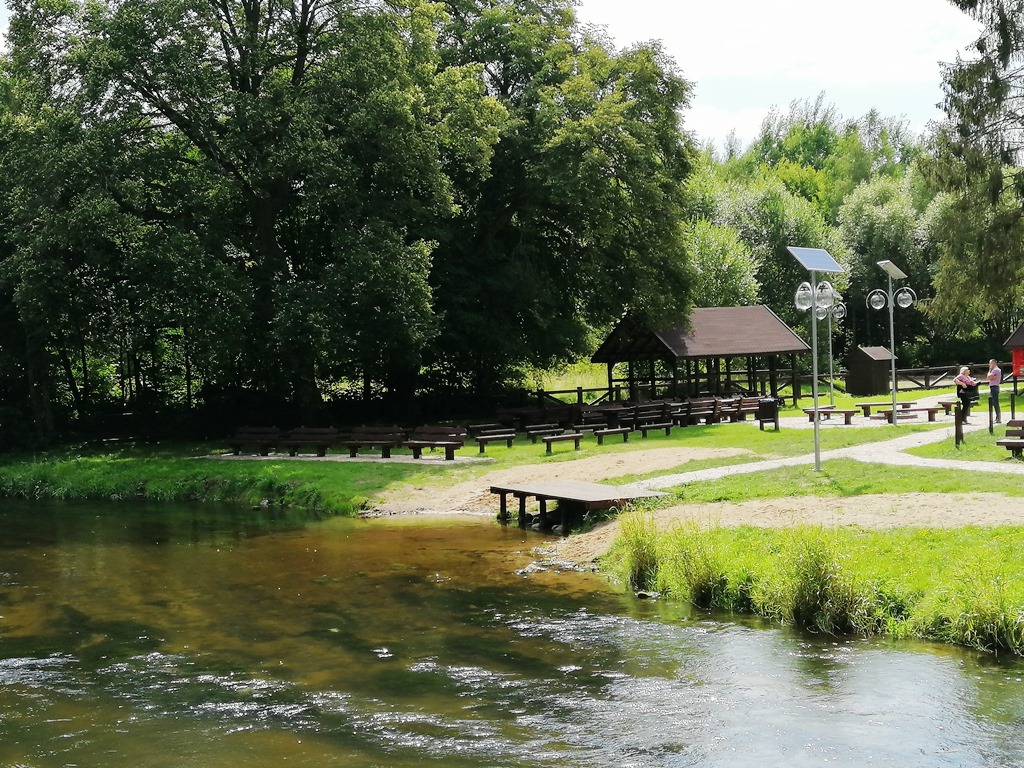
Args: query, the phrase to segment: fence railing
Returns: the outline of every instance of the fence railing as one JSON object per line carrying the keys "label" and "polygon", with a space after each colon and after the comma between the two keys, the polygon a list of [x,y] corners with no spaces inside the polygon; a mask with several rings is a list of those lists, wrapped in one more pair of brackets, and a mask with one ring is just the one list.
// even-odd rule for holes
{"label": "fence railing", "polygon": [[[535,394],[538,405],[571,403],[593,405],[610,401],[618,401],[629,396],[628,382],[617,378],[611,387],[578,387],[574,389],[554,390],[537,389]],[[909,391],[953,386],[953,379],[959,372],[959,365],[896,369],[896,391]],[[636,387],[642,399],[656,399],[659,395],[659,385],[664,387],[664,396],[672,383],[671,379],[659,377],[653,381],[654,389],[652,393],[650,378],[636,383]],[[760,392],[769,383],[771,372],[765,368],[753,371],[754,381]],[[973,377],[984,380],[988,367],[987,363],[969,364]],[[1000,363],[1006,383],[1013,382],[1013,390],[1017,392],[1017,379],[1006,372],[1013,371],[1009,363]],[[792,377],[781,377],[776,370],[780,393],[790,393]],[[809,373],[795,377],[801,389],[811,384],[813,378]],[[746,372],[734,371],[732,384],[735,389],[739,380],[748,378]],[[826,371],[818,375],[819,387],[827,386],[829,377]],[[846,371],[837,371],[835,377],[836,382],[845,380]],[[887,377],[887,392],[891,386],[889,373]]]}

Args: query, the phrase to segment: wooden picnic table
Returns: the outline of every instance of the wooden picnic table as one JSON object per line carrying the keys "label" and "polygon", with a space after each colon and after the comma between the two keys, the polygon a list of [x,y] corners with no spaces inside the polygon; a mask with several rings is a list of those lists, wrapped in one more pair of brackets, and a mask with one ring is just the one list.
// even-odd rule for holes
{"label": "wooden picnic table", "polygon": [[[883,402],[873,402],[855,403],[856,407],[861,408],[865,417],[870,417],[872,408],[879,409],[888,408],[892,409],[892,401],[887,401]],[[903,401],[896,403],[897,408],[905,409],[916,405],[916,401]]]}

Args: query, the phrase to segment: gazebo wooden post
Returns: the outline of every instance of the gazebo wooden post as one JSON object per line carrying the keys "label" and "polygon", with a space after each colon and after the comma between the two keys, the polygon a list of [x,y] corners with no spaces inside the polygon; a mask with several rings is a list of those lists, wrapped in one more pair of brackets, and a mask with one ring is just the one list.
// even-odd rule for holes
{"label": "gazebo wooden post", "polygon": [[678,358],[672,358],[672,397],[677,399],[679,395],[678,378]]}
{"label": "gazebo wooden post", "polygon": [[637,398],[636,393],[635,369],[633,359],[632,360],[627,361],[627,382],[629,395],[629,399],[635,402]]}
{"label": "gazebo wooden post", "polygon": [[732,370],[731,366],[732,358],[725,358],[725,372],[726,382],[727,388],[732,389]]}
{"label": "gazebo wooden post", "polygon": [[609,362],[607,365],[607,379],[608,391],[607,398],[609,402],[612,402],[614,398],[614,369],[615,363]]}
{"label": "gazebo wooden post", "polygon": [[653,400],[656,399],[657,386],[656,379],[656,359],[652,357],[649,361],[650,385],[649,400]]}

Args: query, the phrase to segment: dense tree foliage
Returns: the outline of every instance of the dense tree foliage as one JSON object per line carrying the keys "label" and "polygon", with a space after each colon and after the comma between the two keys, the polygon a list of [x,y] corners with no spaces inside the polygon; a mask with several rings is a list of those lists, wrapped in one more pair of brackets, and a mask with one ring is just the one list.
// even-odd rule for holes
{"label": "dense tree foliage", "polygon": [[1,275],[7,315],[22,328],[22,398],[39,424],[54,402],[81,416],[110,399],[139,406],[216,401],[248,392],[313,413],[327,392],[410,393],[419,386],[495,387],[520,366],[573,358],[591,333],[628,310],[649,316],[684,311],[688,301],[686,258],[678,208],[691,154],[679,117],[690,90],[658,48],[639,47],[619,53],[580,32],[566,0],[523,2],[393,0],[388,2],[129,0],[90,3],[17,1],[13,5],[7,68],[11,104],[3,116],[7,247]]}
{"label": "dense tree foliage", "polygon": [[445,28],[443,57],[449,65],[481,64],[487,93],[507,111],[486,176],[459,189],[459,216],[439,234],[433,280],[444,321],[436,346],[435,364],[441,372],[485,388],[524,363],[542,367],[565,357],[567,351],[585,354],[593,327],[601,327],[625,311],[654,318],[685,309],[688,294],[685,252],[679,226],[683,182],[690,168],[692,154],[680,137],[680,111],[688,102],[690,88],[659,49],[647,46],[617,53],[573,30],[569,8],[556,2],[480,3],[463,0],[447,3],[451,21]]}
{"label": "dense tree foliage", "polygon": [[865,294],[886,284],[877,262],[889,258],[905,271],[921,302],[900,314],[896,343],[903,366],[987,359],[1020,320],[1024,269],[1024,177],[1020,171],[1022,2],[954,0],[986,25],[975,56],[944,70],[950,123],[915,139],[902,121],[872,113],[845,119],[822,96],[770,112],[749,148],[731,140],[722,159],[696,149],[682,126],[692,87],[655,42],[619,50],[575,22],[571,0],[285,0],[268,4],[234,0],[13,0],[8,52],[0,60],[0,420],[38,438],[107,410],[207,409],[288,405],[292,417],[314,420],[326,402],[386,402],[394,419],[416,394],[495,394],[530,371],[590,354],[596,340],[626,313],[654,322],[684,318],[689,307],[763,303],[806,336],[809,317],[793,308],[793,291],[808,277],[786,248],[795,245],[827,248],[847,270],[834,278],[850,313],[834,330],[837,355],[856,344],[888,345],[886,315],[865,309]]}
{"label": "dense tree foliage", "polygon": [[956,318],[962,334],[1006,337],[1021,321],[1022,280],[1024,276],[1024,178],[1021,167],[1024,147],[1024,117],[1021,110],[1024,97],[1024,3],[1019,0],[953,0],[956,4],[983,24],[983,31],[968,59],[959,58],[944,69],[945,106],[951,122],[938,133],[924,166],[938,187],[949,194],[934,212],[938,266],[936,278],[935,320]]}

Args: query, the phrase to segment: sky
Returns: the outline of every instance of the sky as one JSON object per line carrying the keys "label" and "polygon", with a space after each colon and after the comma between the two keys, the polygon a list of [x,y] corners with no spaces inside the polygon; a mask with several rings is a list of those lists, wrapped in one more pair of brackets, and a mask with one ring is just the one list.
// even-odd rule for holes
{"label": "sky", "polygon": [[[702,141],[710,141],[721,149],[732,130],[744,147],[756,137],[762,121],[773,107],[785,113],[793,101],[815,100],[820,93],[845,118],[859,118],[875,107],[883,116],[905,118],[916,135],[931,121],[943,118],[936,105],[942,100],[940,62],[952,62],[978,36],[979,26],[945,0],[858,0],[844,4],[833,0],[737,0],[578,0],[577,14],[582,22],[603,26],[618,48],[653,39],[661,40],[667,53],[675,60],[683,76],[696,85],[691,107],[684,112],[684,126]],[[7,12],[4,0],[0,0],[0,29],[7,30]]]}
{"label": "sky", "polygon": [[914,134],[922,132],[929,121],[943,119],[940,62],[954,62],[958,53],[968,58],[968,46],[977,38],[981,27],[945,0],[859,0],[845,4],[830,0],[732,0],[725,2],[682,0],[581,0],[576,12],[582,22],[604,26],[618,48],[653,39],[660,40],[685,77],[696,85],[690,108],[684,112],[684,127],[701,140],[722,148],[731,130],[745,148],[756,136],[763,120],[773,107],[786,114],[792,101],[814,101],[821,92],[843,118],[860,118],[873,108],[886,117],[905,118]]}

